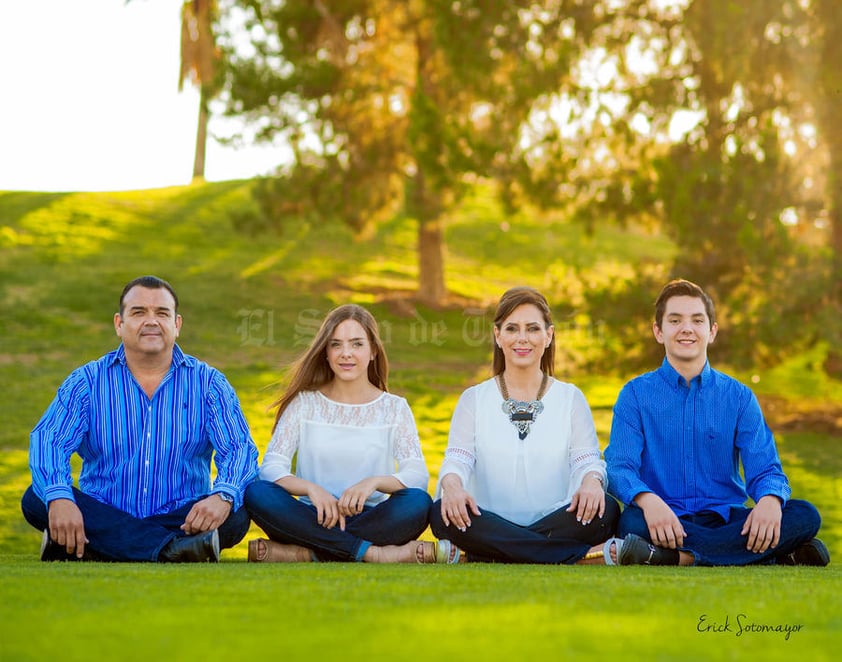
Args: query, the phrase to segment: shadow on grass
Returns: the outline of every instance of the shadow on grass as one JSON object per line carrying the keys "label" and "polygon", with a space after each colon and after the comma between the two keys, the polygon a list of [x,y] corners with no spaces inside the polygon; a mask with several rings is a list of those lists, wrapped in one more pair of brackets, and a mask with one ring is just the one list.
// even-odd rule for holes
{"label": "shadow on grass", "polygon": [[[16,226],[23,217],[39,209],[47,207],[72,193],[26,192],[0,192],[0,203],[3,209],[3,226]],[[0,241],[0,246],[4,245]]]}

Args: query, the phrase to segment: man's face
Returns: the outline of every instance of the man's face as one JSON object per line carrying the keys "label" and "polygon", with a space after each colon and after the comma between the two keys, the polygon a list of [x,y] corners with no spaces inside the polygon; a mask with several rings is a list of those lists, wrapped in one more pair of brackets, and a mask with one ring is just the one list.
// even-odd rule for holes
{"label": "man's face", "polygon": [[704,363],[707,357],[707,347],[715,338],[717,330],[716,324],[711,325],[704,303],[701,299],[689,296],[675,296],[667,300],[661,327],[653,325],[653,331],[657,341],[664,345],[667,357],[672,365],[695,363]]}
{"label": "man's face", "polygon": [[124,297],[122,313],[115,314],[114,321],[116,332],[121,339],[127,352],[148,355],[164,354],[172,351],[182,323],[181,316],[175,313],[175,300],[166,288],[151,289],[136,285]]}

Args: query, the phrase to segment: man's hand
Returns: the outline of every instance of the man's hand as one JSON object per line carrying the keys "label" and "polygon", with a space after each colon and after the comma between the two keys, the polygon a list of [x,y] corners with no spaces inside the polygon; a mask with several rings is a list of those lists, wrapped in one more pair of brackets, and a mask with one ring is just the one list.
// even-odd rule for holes
{"label": "man's hand", "polygon": [[227,518],[232,508],[232,504],[224,500],[217,494],[213,494],[195,503],[180,528],[188,535],[193,535],[217,529]]}
{"label": "man's hand", "polygon": [[748,535],[746,548],[756,553],[761,553],[777,546],[779,544],[782,512],[781,502],[777,496],[767,495],[759,500],[748,516],[740,535]]}
{"label": "man's hand", "polygon": [[64,546],[68,554],[74,554],[78,558],[82,558],[85,550],[85,545],[89,542],[85,534],[83,517],[79,507],[70,499],[57,499],[49,502],[48,510],[49,532],[50,539],[55,543]]}
{"label": "man's hand", "polygon": [[672,549],[677,549],[683,546],[686,534],[679,519],[668,505],[658,496],[651,492],[644,492],[635,497],[634,501],[642,509],[652,543],[660,547]]}

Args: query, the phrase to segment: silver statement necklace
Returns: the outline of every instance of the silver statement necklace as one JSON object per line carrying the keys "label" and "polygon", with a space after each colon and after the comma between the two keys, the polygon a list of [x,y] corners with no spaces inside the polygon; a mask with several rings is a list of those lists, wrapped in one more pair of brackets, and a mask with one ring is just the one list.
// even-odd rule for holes
{"label": "silver statement necklace", "polygon": [[511,423],[517,428],[519,440],[524,440],[529,433],[532,423],[543,410],[544,406],[541,400],[548,385],[548,375],[544,373],[536,398],[528,402],[510,399],[504,376],[501,372],[497,377],[504,401],[502,407],[503,412],[508,416]]}

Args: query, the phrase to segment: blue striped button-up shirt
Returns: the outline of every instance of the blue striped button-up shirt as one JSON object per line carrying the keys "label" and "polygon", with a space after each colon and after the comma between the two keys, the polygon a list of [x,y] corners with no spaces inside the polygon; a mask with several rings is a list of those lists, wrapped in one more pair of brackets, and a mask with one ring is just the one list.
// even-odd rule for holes
{"label": "blue striped button-up shirt", "polygon": [[[257,474],[257,452],[236,395],[221,372],[173,347],[172,365],[150,400],[131,373],[122,347],[74,371],[60,387],[55,398],[30,436],[30,464],[35,492],[45,503],[62,497],[73,500],[70,458],[75,451],[83,460],[78,486],[82,492],[139,518],[170,512],[213,491],[233,497],[235,509],[241,507],[244,488]],[[210,466],[212,455],[217,469],[217,478],[211,487]]]}
{"label": "blue striped button-up shirt", "polygon": [[791,493],[787,479],[783,472],[772,434],[765,422],[756,398],[749,388],[706,364],[701,374],[688,383],[665,359],[660,369],[637,377],[625,385],[615,403],[610,442],[605,452],[610,492],[627,505],[641,492],[652,492],[661,497],[678,516],[710,511],[719,513],[727,522],[731,507],[745,506],[749,495],[755,502],[765,495],[777,495],[785,504]]}

